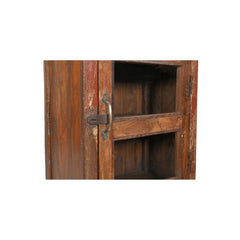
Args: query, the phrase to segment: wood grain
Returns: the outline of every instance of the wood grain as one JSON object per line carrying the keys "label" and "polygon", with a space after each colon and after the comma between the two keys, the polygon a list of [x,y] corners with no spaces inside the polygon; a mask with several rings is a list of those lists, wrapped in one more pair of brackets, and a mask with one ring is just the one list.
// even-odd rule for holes
{"label": "wood grain", "polygon": [[161,114],[147,115],[127,117],[118,117],[114,119],[112,130],[113,132],[113,139],[116,140],[133,138],[151,135],[170,132],[178,131],[182,126],[182,118],[180,113],[171,113],[169,114]]}
{"label": "wood grain", "polygon": [[[44,61],[45,105],[45,145],[46,179],[184,179],[195,179],[196,163],[196,140],[198,61],[171,61],[123,60],[121,61]],[[113,124],[108,139],[104,139],[102,133],[106,128],[106,124],[94,125],[88,124],[87,119],[91,114],[108,114],[106,106],[102,101],[103,96],[106,92],[109,96],[114,112]]]}
{"label": "wood grain", "polygon": [[189,135],[189,170],[188,168],[189,173],[188,178],[191,179],[195,179],[196,175],[196,137],[197,117],[197,93],[198,73],[198,61],[192,61],[191,66],[192,78],[192,82],[190,96],[190,116]]}
{"label": "wood grain", "polygon": [[175,177],[175,133],[169,133],[167,134],[163,134],[150,137],[150,141],[149,146],[150,150],[150,170],[159,178],[166,178]]}
{"label": "wood grain", "polygon": [[176,66],[168,66],[145,64],[141,64],[133,62],[128,63],[124,62],[114,62],[115,71],[114,76],[114,84],[113,107],[114,116],[130,116],[142,114],[147,114],[168,113],[176,111]]}
{"label": "wood grain", "polygon": [[143,170],[143,150],[142,146],[144,141],[144,139],[138,138],[136,139],[132,139],[123,141],[119,141],[115,142],[114,150],[115,162],[115,178],[127,175],[133,172],[138,172]]}
{"label": "wood grain", "polygon": [[[113,150],[112,131],[110,131],[108,138],[105,140],[102,133],[106,128],[108,126],[104,125],[99,125],[99,178],[102,179],[113,179],[114,177],[114,169]],[[102,100],[105,93],[107,93],[109,97],[110,102],[112,105],[112,61],[99,61],[98,64],[99,96],[99,114],[106,114],[106,106],[103,102]]]}
{"label": "wood grain", "polygon": [[167,70],[169,71],[163,72],[162,70],[158,75],[160,76],[155,77],[155,81],[153,82],[150,94],[151,98],[151,113],[155,114],[160,113],[166,113],[175,112],[176,110],[176,68],[171,68]]}
{"label": "wood grain", "polygon": [[190,93],[190,89],[191,67],[191,61],[185,61],[183,65],[184,66],[179,67],[179,72],[178,72],[181,77],[180,79],[179,77],[179,85],[178,103],[178,107],[180,111],[182,114],[182,128],[178,136],[179,136],[178,141],[180,154],[179,152],[179,159],[181,162],[181,171],[180,169],[181,174],[180,178],[184,179],[188,179],[188,171],[189,159],[188,161],[189,155],[188,149],[189,139],[189,113]]}
{"label": "wood grain", "polygon": [[50,80],[52,77],[52,68],[53,67],[49,66],[49,62],[45,61],[44,62],[44,90],[45,98],[44,96],[45,101],[44,105],[45,115],[45,157],[46,173],[46,177],[47,179],[51,179],[52,175],[51,167],[51,131],[50,126],[51,128],[50,121],[50,111],[51,93],[51,89]]}
{"label": "wood grain", "polygon": [[186,61],[174,60],[176,61],[172,61],[156,60],[123,60],[118,62],[122,62],[136,63],[149,64],[157,64],[161,65],[174,66],[180,66]]}
{"label": "wood grain", "polygon": [[44,61],[45,79],[45,124],[46,158],[46,175],[47,179],[96,179],[98,176],[98,165],[97,167],[98,155],[97,136],[98,134],[96,126],[89,126],[86,121],[87,117],[92,113],[97,113],[97,61]]}
{"label": "wood grain", "polygon": [[[180,180],[183,176],[183,170],[182,165],[183,159],[183,155],[182,151],[183,147],[183,135],[182,128],[178,131],[176,132],[175,137],[175,174]],[[183,64],[182,66],[181,66],[177,68],[176,83],[176,111],[182,113],[183,113],[184,107],[184,102],[183,98],[184,92],[184,81],[183,83],[184,77],[184,71],[185,69]]]}
{"label": "wood grain", "polygon": [[50,137],[47,138],[47,145],[50,145],[50,158],[51,174],[46,175],[48,179],[76,179],[83,178],[83,172],[80,145],[81,147],[81,136],[82,132],[81,127],[81,98],[80,94],[81,86],[81,77],[80,73],[81,63],[78,61],[45,61],[45,70],[47,77],[45,83],[46,85],[50,86],[50,94],[45,100],[49,106],[47,116],[49,116],[46,120],[46,125],[48,125],[48,132],[50,132]]}
{"label": "wood grain", "polygon": [[92,125],[88,124],[87,119],[90,115],[98,113],[98,85],[97,81],[98,65],[97,61],[83,61],[83,88],[82,86],[83,91],[82,96],[83,94],[83,124],[82,131],[83,145],[82,147],[83,151],[83,155],[84,163],[83,161],[84,175],[84,179],[98,179],[98,125]]}

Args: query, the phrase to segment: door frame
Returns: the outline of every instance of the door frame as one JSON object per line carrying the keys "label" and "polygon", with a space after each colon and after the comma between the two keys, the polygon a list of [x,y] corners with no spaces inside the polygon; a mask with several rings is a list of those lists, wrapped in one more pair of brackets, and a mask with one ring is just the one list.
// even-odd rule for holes
{"label": "door frame", "polygon": [[[198,61],[143,61],[138,60],[134,61],[123,61],[128,62],[150,64],[156,64],[173,66],[177,66],[176,91],[176,114],[181,114],[181,128],[175,131],[176,132],[175,139],[176,148],[175,153],[175,179],[195,179],[196,155],[196,116],[197,104],[197,83]],[[111,130],[107,139],[104,139],[103,133],[108,125],[99,125],[99,179],[114,179],[114,146],[113,131]],[[103,101],[104,94],[108,94],[110,104],[113,105],[114,65],[114,61],[98,61],[98,103],[99,101],[98,110],[99,114],[106,114],[106,105]],[[164,114],[158,114],[160,115],[164,118]],[[145,116],[141,116],[142,119]],[[114,121],[113,124],[117,124]]]}

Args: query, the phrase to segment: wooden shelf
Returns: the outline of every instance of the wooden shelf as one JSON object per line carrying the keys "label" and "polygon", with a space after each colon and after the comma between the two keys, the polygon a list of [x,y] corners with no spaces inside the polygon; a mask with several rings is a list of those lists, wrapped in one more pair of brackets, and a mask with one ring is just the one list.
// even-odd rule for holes
{"label": "wooden shelf", "polygon": [[127,117],[118,117],[114,118],[113,127],[113,140],[120,140],[133,138],[165,133],[172,132],[179,130],[182,126],[182,117],[180,113],[170,113],[168,114],[161,114],[143,115]]}
{"label": "wooden shelf", "polygon": [[125,180],[135,180],[133,179],[138,180],[144,180],[148,179],[151,180],[158,179],[171,180],[178,179],[177,177],[163,178],[159,177],[152,173],[139,172],[137,173],[132,173],[130,174],[117,177],[114,179]]}

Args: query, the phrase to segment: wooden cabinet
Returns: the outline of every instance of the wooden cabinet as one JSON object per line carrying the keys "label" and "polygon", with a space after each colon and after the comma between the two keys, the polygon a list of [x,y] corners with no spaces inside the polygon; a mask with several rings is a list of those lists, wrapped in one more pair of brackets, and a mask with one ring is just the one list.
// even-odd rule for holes
{"label": "wooden cabinet", "polygon": [[198,61],[44,61],[45,77],[45,122],[46,156],[46,173],[47,179],[195,179],[196,154],[196,120],[197,98],[197,81]]}

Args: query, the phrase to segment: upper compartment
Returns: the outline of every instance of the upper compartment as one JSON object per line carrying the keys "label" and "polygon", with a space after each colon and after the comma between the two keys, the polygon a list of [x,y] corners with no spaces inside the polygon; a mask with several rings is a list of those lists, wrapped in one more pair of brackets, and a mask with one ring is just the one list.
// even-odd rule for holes
{"label": "upper compartment", "polygon": [[147,64],[139,63],[119,62],[115,61],[114,64],[114,68],[113,111],[114,116],[126,116],[150,114],[170,113],[176,111],[176,80],[177,66],[168,66],[157,64]]}

